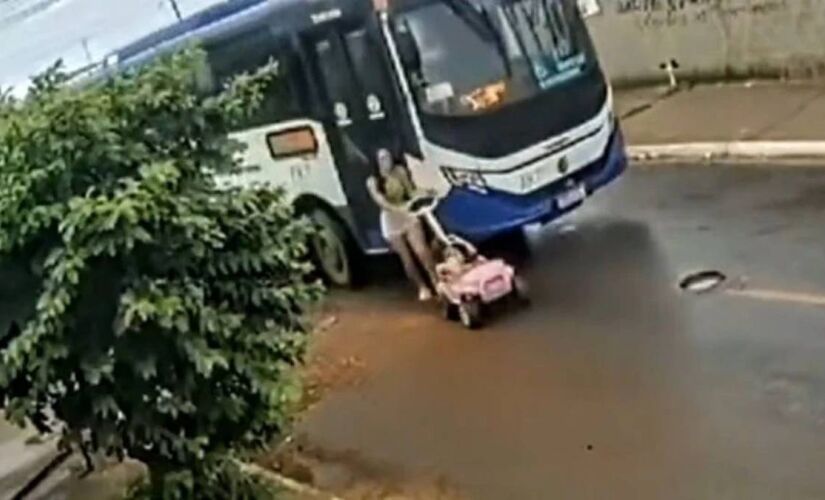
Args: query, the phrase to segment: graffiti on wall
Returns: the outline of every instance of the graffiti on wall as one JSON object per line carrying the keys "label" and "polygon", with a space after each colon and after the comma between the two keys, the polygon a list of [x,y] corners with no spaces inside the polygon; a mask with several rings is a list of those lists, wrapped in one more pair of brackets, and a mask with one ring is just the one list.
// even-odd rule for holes
{"label": "graffiti on wall", "polygon": [[769,14],[786,10],[789,0],[617,0],[617,14],[622,15],[636,15],[640,26],[646,28],[660,28],[686,26],[710,22],[715,19],[725,20],[742,16],[756,16]]}

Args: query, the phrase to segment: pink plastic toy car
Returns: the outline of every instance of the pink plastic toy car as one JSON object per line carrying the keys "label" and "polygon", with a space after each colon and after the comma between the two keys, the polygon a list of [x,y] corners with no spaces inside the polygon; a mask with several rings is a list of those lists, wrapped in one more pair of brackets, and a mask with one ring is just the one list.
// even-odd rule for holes
{"label": "pink plastic toy car", "polygon": [[466,328],[475,329],[481,327],[486,306],[504,299],[513,298],[523,302],[528,300],[526,282],[518,276],[514,268],[500,259],[488,260],[476,254],[470,257],[466,264],[450,263],[450,258],[438,266],[438,281],[436,289],[443,308],[445,317],[451,320],[459,320]]}
{"label": "pink plastic toy car", "polygon": [[437,266],[437,277],[436,290],[446,318],[460,321],[466,328],[475,329],[481,326],[486,306],[511,296],[523,302],[529,301],[526,282],[516,273],[514,268],[500,259],[489,260],[480,255],[472,244],[453,234],[446,233],[433,213],[438,203],[436,196],[422,196],[410,201],[409,211],[419,216],[427,223],[443,250],[441,262]]}

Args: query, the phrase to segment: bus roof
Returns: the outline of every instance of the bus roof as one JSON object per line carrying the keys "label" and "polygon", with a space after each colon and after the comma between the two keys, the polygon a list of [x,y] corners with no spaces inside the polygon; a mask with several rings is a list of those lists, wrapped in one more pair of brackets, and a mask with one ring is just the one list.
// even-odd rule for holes
{"label": "bus roof", "polygon": [[[129,65],[129,61],[144,60],[152,54],[170,47],[178,47],[189,41],[202,41],[209,40],[248,25],[263,22],[267,19],[277,19],[279,26],[293,30],[299,30],[312,23],[312,12],[329,10],[348,11],[360,3],[368,4],[362,0],[285,0],[225,0],[220,3],[187,17],[175,24],[149,34],[115,51],[105,58],[107,62],[114,59],[117,64]],[[292,11],[290,15],[283,15],[287,10]],[[277,12],[279,16],[271,16]]]}
{"label": "bus roof", "polygon": [[269,2],[267,0],[227,0],[185,18],[179,22],[149,34],[114,52],[120,60],[126,60],[171,40],[182,37],[195,31],[206,28],[252,7]]}

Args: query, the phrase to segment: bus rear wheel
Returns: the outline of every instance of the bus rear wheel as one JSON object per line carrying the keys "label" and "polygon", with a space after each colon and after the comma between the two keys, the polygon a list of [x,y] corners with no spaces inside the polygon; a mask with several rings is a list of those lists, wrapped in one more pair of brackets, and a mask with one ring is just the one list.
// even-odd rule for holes
{"label": "bus rear wheel", "polygon": [[312,257],[317,270],[325,281],[334,286],[350,288],[358,284],[355,272],[358,259],[358,251],[351,235],[345,226],[323,209],[317,209],[311,213],[311,219],[316,227],[316,231],[311,240]]}

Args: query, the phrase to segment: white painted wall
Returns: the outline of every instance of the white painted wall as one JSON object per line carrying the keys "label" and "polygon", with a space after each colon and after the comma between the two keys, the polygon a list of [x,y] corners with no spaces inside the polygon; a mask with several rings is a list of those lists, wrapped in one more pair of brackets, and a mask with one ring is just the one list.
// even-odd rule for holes
{"label": "white painted wall", "polygon": [[601,12],[587,19],[605,69],[615,83],[657,80],[665,81],[666,77],[658,64],[672,58],[679,62],[681,75],[690,77],[749,76],[748,75],[805,77],[825,75],[825,0],[600,0]]}

